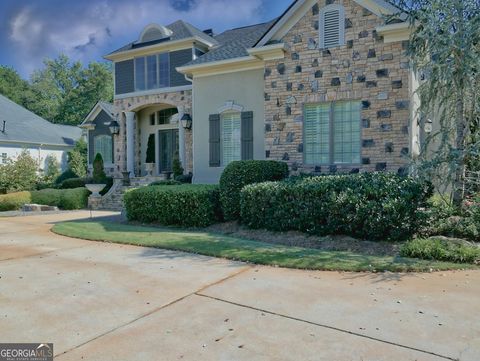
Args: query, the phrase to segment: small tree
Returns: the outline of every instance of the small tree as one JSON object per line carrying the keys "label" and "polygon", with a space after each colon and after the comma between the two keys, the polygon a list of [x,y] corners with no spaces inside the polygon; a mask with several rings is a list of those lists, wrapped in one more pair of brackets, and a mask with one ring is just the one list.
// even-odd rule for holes
{"label": "small tree", "polygon": [[94,160],[93,165],[93,179],[94,183],[100,184],[105,183],[106,179],[106,175],[104,169],[104,164],[103,159],[100,153],[97,153]]}
{"label": "small tree", "polygon": [[440,143],[433,154],[427,154],[425,147],[418,169],[429,179],[434,178],[442,180],[447,185],[453,185],[453,199],[456,205],[460,205],[464,196],[465,180],[465,169],[471,156],[478,158],[480,146],[478,136],[479,128],[475,126],[480,116],[480,106],[477,95],[480,91],[480,21],[478,0],[393,0],[404,11],[412,29],[408,51],[414,71],[423,78],[417,91],[421,101],[420,116],[425,117],[432,116],[439,131],[429,136],[430,140],[436,139]]}
{"label": "small tree", "polygon": [[178,152],[176,152],[173,158],[172,165],[172,170],[174,179],[184,173],[184,169],[180,160]]}
{"label": "small tree", "polygon": [[155,163],[155,136],[154,134],[150,134],[148,139],[146,155],[146,163]]}
{"label": "small tree", "polygon": [[81,137],[75,144],[73,150],[68,153],[68,167],[79,177],[85,177],[87,173],[87,143]]}
{"label": "small tree", "polygon": [[4,192],[20,191],[33,189],[38,179],[38,163],[33,159],[28,151],[25,148],[13,162],[10,158],[7,163],[7,164],[0,166],[0,189]]}
{"label": "small tree", "polygon": [[60,167],[58,161],[56,157],[50,154],[46,157],[45,163],[44,178],[43,180],[48,183],[53,183],[57,178],[60,174]]}

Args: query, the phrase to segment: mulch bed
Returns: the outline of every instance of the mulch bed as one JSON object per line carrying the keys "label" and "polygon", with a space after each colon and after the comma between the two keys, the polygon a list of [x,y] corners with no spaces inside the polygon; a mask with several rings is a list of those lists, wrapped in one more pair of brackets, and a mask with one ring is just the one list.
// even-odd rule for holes
{"label": "mulch bed", "polygon": [[356,239],[348,236],[337,235],[321,237],[308,235],[297,231],[279,232],[275,232],[264,230],[255,230],[249,229],[241,225],[237,222],[226,222],[212,225],[204,229],[205,231],[223,234],[241,238],[288,246],[294,246],[324,250],[329,251],[348,251],[368,255],[385,255],[394,256],[398,254],[401,243],[387,242],[376,242]]}

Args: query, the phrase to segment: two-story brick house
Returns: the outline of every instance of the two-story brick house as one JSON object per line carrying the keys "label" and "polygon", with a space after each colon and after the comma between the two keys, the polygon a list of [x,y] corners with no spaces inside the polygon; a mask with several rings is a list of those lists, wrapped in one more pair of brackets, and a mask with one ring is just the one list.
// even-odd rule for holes
{"label": "two-story brick house", "polygon": [[293,172],[373,171],[378,170],[404,172],[410,156],[419,151],[420,128],[415,110],[417,102],[414,95],[416,80],[404,53],[409,34],[408,24],[398,17],[386,23],[386,15],[397,13],[397,9],[383,0],[297,0],[279,17],[271,22],[229,30],[219,35],[201,31],[180,20],[168,26],[148,25],[137,40],[105,57],[115,63],[115,98],[114,105],[121,130],[114,137],[114,160],[116,174],[126,169],[137,175],[145,175],[146,144],[151,133],[155,138],[156,174],[171,169],[172,158],[177,152],[187,172],[192,171],[196,183],[216,183],[225,165],[236,159],[273,159],[286,161]]}

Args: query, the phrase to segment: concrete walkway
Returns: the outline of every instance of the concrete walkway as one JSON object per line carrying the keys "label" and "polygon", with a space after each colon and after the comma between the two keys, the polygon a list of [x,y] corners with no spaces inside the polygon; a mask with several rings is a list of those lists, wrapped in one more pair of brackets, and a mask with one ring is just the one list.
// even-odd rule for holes
{"label": "concrete walkway", "polygon": [[[370,360],[480,360],[480,271],[421,274],[379,274],[300,271],[257,266],[185,253],[72,239],[53,234],[49,230],[55,221],[88,217],[88,212],[69,213],[8,218],[0,218],[0,342],[52,342],[58,360],[273,360],[326,360],[331,361]],[[95,212],[93,216],[108,216],[106,212]]]}

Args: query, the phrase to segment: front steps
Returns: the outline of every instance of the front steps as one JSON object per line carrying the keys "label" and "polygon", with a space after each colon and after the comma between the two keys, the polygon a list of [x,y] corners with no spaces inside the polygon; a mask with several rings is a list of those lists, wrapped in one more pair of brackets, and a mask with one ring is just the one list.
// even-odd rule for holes
{"label": "front steps", "polygon": [[123,196],[127,190],[141,187],[146,186],[155,181],[162,180],[166,177],[158,176],[148,176],[146,177],[135,177],[130,179],[130,186],[123,186],[123,179],[114,179],[114,183],[108,192],[98,200],[96,205],[92,207],[93,209],[102,210],[119,211],[123,211],[124,207],[123,200]]}

